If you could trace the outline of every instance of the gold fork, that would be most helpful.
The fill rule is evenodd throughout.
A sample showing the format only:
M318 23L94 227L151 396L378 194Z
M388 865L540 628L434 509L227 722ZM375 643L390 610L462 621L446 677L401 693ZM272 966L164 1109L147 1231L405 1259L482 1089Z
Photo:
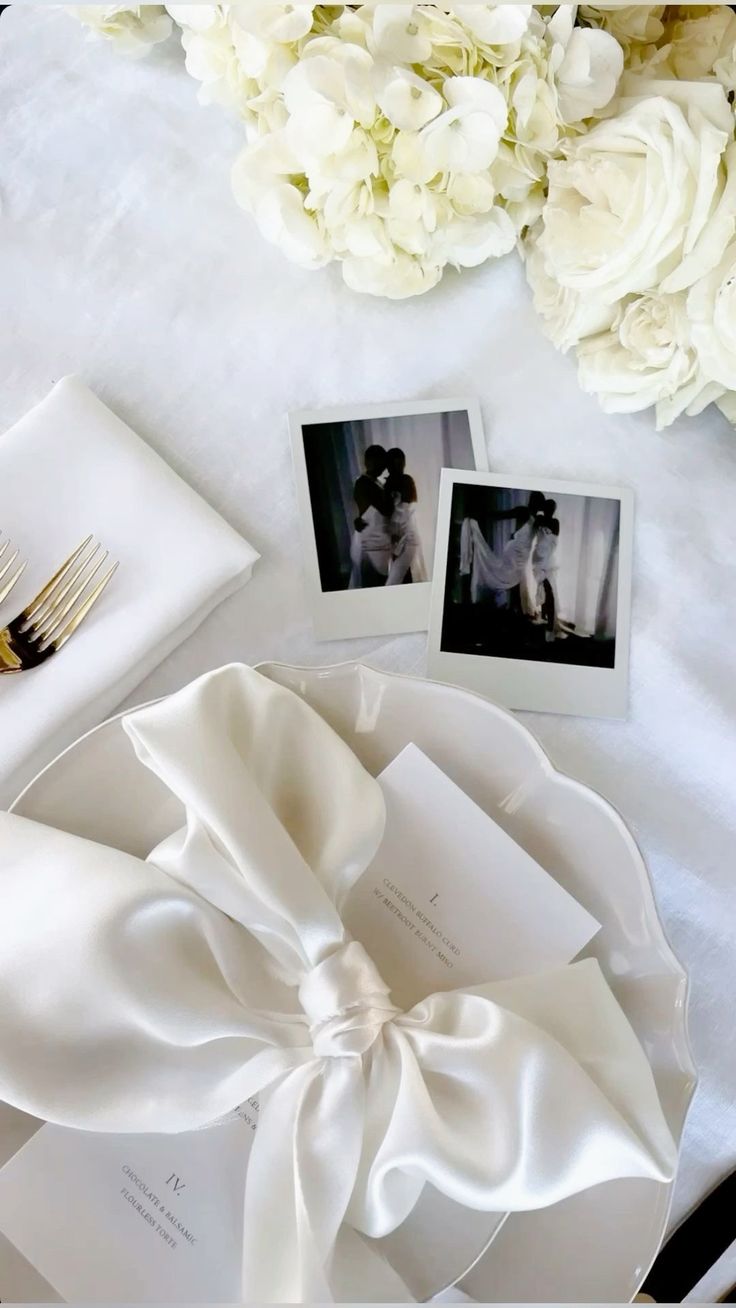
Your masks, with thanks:
M95 581L110 553L94 542L91 534L78 547L25 609L0 632L0 675L21 672L36 667L62 648L84 620L108 584L118 566L115 561L99 579Z
M19 550L17 549L6 559L7 552L11 545L10 540L6 538L0 545L0 604L4 601L9 595L25 569L27 563L21 562L13 572L13 568L19 557ZM2 542L2 533L0 533L0 542Z

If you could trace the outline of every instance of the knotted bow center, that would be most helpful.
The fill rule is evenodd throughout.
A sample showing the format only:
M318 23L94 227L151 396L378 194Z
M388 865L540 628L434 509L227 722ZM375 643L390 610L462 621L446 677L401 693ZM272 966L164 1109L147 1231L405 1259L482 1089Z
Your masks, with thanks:
M314 1050L318 1056L340 1056L364 1053L369 1049L384 1025L401 1011L391 1003L389 990L363 946L356 940L343 945L306 975L299 988L299 1000L309 1020Z

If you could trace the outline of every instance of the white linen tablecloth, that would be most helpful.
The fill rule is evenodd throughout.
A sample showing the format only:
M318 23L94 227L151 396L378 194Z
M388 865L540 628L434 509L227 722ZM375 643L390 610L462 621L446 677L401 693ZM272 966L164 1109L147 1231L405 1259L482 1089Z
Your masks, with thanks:
M140 686L132 699L144 702L227 660L277 659L315 664L360 657L381 668L422 674L425 656L424 635L318 644L313 640L302 579L300 538L285 415L290 408L463 394L480 397L493 470L628 485L637 493L630 717L622 722L524 714L557 766L596 788L621 811L645 851L672 946L691 974L690 1030L701 1082L688 1124L673 1214L676 1221L736 1163L736 1046L733 1011L736 988L736 679L734 675L736 436L716 411L656 435L651 416L607 417L577 387L575 368L543 338L516 258L453 275L425 298L392 304L346 291L337 268L311 274L294 267L263 241L230 196L229 171L242 131L217 108L201 108L175 41L140 62L126 61L105 45L88 42L77 24L60 10L16 4L0 18L0 122L0 323L3 369L0 428L10 425L65 373L76 372L263 554L247 589L229 600ZM709 1300L736 1279L736 1248L691 1297Z

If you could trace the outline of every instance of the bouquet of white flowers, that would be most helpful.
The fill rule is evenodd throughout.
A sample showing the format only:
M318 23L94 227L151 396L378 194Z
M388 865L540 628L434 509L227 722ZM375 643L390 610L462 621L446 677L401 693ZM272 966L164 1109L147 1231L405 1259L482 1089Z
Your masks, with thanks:
M509 252L543 210L548 162L559 154L563 141L612 100L623 65L622 50L614 35L574 25L574 9L564 5L549 19L531 5L462 4L453 9L432 5L285 5L248 0L234 5L189 4L165 7L182 30L187 70L201 83L200 98L233 109L243 117L248 141L232 172L236 198L255 218L262 233L298 263L312 268L340 260L345 280L353 289L394 297L412 296L436 285L447 263L463 268ZM100 33L141 49L161 38L166 17L163 7L86 6L73 11Z
M396 297L418 294L437 284L446 265L472 266L512 250L520 233L541 213L547 166L572 128L611 100L623 62L619 44L608 34L573 27L570 7L548 22L530 5L462 5L452 10L431 5L283 6L251 1L226 8L176 6L170 12L185 28L186 67L202 81L204 96L231 103L245 118L249 141L232 171L236 197L255 217L263 234L298 262L312 266L339 259L346 283L356 290Z
M318 267L339 260L345 282L354 290L397 298L423 293L438 283L446 267L467 268L519 248L545 328L560 350L577 349L582 388L597 394L608 411L631 411L655 404L659 427L714 400L736 418L736 290L735 147L736 17L728 6L433 4L288 5L248 0L232 5L85 6L72 9L84 23L132 53L143 53L179 25L189 73L200 82L200 99L221 104L243 117L246 142L232 173L235 196L268 239L303 266Z
M627 37L623 10L601 16L624 40L628 67L610 110L575 140L568 139L548 170L547 194L542 215L527 239L527 271L537 308L553 341L563 350L576 347L582 388L596 394L607 412L637 411L654 404L660 429L682 413L697 414L714 399L732 420L736 417L736 128L733 105L736 82L736 15L726 6L667 7L629 6L632 24Z

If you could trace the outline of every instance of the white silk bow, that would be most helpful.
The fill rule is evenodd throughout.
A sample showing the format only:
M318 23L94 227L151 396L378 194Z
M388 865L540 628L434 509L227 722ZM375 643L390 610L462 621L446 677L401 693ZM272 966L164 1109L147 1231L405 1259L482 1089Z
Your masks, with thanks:
M129 716L123 724L139 757L183 803L187 822L150 853L148 861L6 814L0 815L0 1096L23 1110L70 1127L113 1132L176 1132L207 1125L257 1093L262 1106L245 1181L243 1299L274 1302L407 1299L406 1288L369 1240L394 1230L410 1213L427 1182L467 1207L497 1212L541 1207L618 1176L671 1179L676 1156L646 1057L594 960L546 974L429 996L406 1013L399 1012L363 946L347 937L339 912L349 890L370 862L383 836L382 790L325 722L295 695L242 666L231 666L203 678L167 700Z

